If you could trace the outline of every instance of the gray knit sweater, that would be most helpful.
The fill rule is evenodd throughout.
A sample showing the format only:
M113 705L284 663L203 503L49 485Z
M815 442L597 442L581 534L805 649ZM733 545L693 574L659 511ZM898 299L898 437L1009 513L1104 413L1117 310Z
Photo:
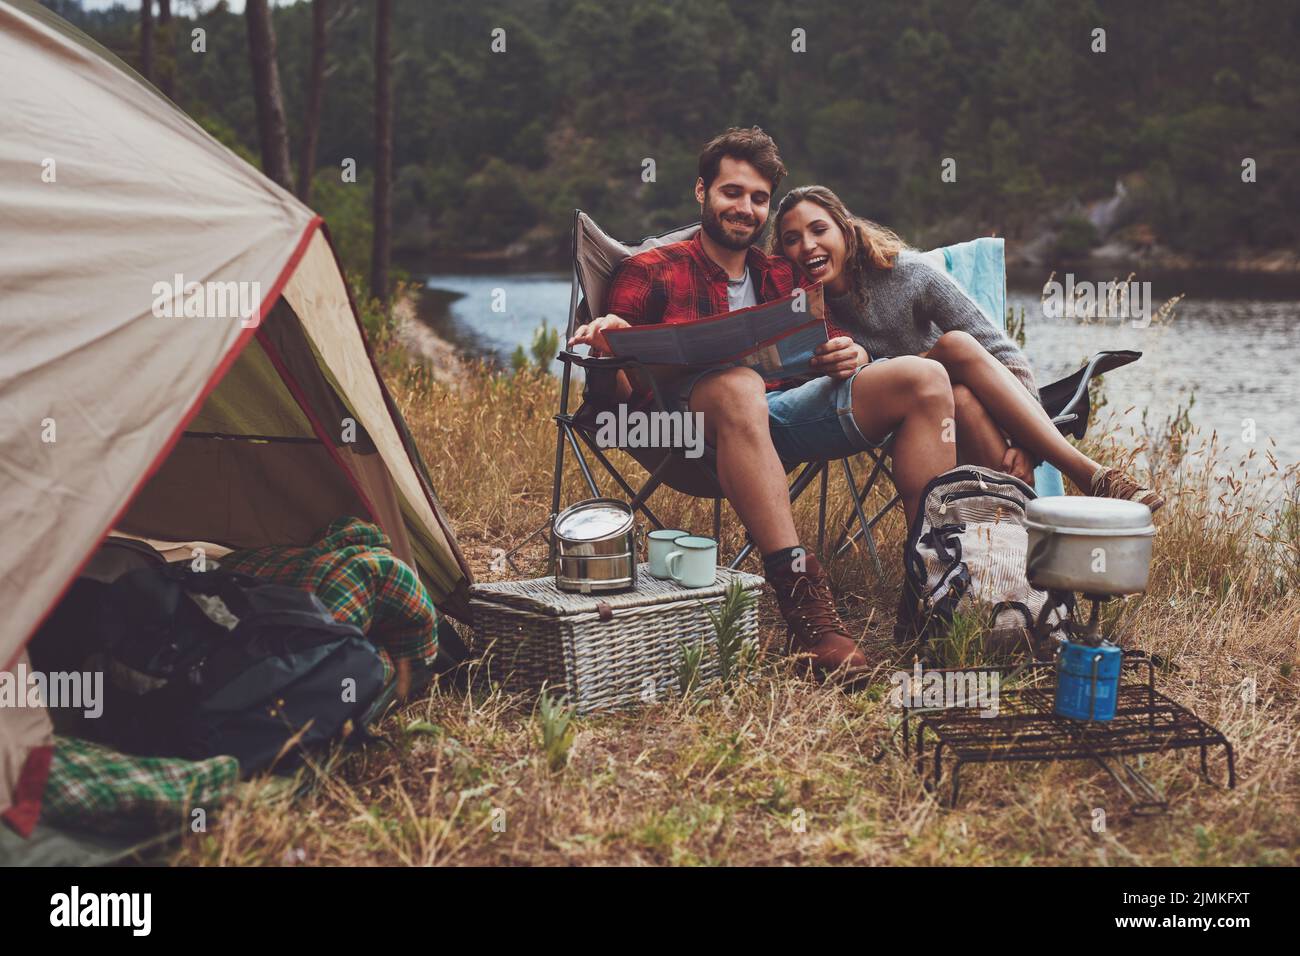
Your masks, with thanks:
M868 316L858 316L851 296L825 296L832 322L847 332L874 358L917 354L929 350L944 332L958 330L969 333L1016 376L1036 398L1038 391L1026 356L999 328L995 327L978 307L951 279L911 252L902 252L892 269L873 269L867 276Z

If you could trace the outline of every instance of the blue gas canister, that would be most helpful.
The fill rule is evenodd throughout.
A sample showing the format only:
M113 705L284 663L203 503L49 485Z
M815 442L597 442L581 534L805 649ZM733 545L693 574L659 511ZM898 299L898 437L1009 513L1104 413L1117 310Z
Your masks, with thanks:
M1056 713L1072 719L1106 721L1113 719L1116 709L1122 653L1119 647L1112 645L1093 646L1066 641L1061 647L1057 667L1057 683L1054 708Z

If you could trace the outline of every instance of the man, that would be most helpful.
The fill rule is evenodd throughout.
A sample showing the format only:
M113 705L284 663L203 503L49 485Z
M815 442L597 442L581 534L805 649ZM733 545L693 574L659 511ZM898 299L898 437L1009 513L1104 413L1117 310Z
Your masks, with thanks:
M720 486L763 556L765 575L774 590L793 645L817 677L855 683L866 676L866 659L842 624L818 558L799 546L788 497L785 463L839 458L881 445L894 434L894 475L910 525L926 481L955 465L955 444L943 439L952 433L953 399L946 373L938 362L909 355L875 363L841 330L830 327L831 338L819 348L814 363L825 375L807 382L765 383L756 371L741 367L711 368L658 384L669 408L703 413L707 448L714 454ZM702 230L691 240L661 246L623 261L613 276L606 300L608 314L576 329L569 347L584 344L608 353L605 330L662 322L687 322L787 296L802 283L790 261L765 255L755 245L766 224L773 193L786 173L774 142L763 130L732 128L708 143L700 155L695 195L701 207Z

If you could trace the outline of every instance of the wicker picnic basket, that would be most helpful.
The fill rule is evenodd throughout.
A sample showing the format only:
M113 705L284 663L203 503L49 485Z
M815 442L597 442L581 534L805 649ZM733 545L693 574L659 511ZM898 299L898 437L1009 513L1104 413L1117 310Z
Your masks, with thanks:
M645 703L677 693L683 645L706 644L698 675L703 682L717 675L718 659L715 631L705 607L717 612L729 583L736 578L755 596L764 579L752 574L720 568L713 586L691 589L652 577L643 563L638 570L636 590L623 593L585 595L558 591L552 577L475 585L470 596L476 624L468 640L472 651L483 654L487 676L509 692L536 694L545 685L567 696L579 714ZM740 627L743 637L758 639L756 601L745 612Z

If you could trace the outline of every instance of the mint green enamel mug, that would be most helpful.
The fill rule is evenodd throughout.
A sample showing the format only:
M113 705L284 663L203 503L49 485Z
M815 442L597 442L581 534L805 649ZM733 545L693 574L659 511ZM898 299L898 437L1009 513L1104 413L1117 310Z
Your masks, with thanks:
M660 529L649 533L647 537L648 541L648 551L649 573L654 577L660 579L671 579L665 563L665 558L674 548L675 541L683 537L691 536L689 532L678 529Z
M688 588L706 587L714 583L716 575L717 543L711 538L687 535L676 539L673 543L673 549L666 555L664 563L670 578Z

